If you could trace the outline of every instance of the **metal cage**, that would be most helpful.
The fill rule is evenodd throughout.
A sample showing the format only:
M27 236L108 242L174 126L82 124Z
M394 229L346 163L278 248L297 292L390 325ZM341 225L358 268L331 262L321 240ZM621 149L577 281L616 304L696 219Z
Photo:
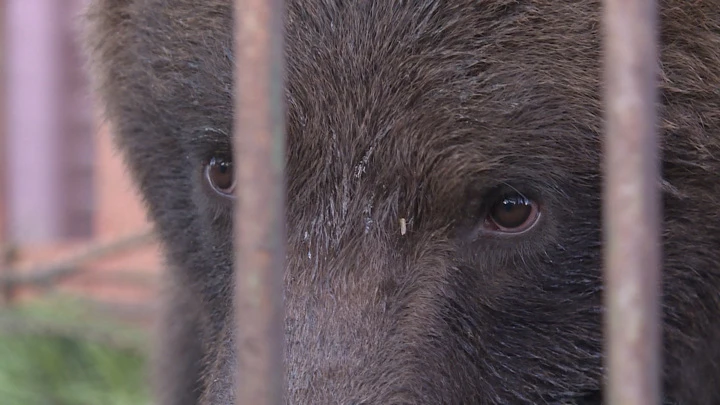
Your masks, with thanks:
M609 404L655 405L660 403L660 239L659 235L660 207L658 148L656 129L657 12L654 0L604 0L604 93L605 113L603 217L604 227L605 305L606 397ZM235 215L236 267L236 319L241 327L237 332L238 371L236 404L277 405L282 403L283 359L283 330L282 277L285 256L284 207L284 177L285 125L284 121L283 4L282 0L235 0L235 32L235 156L238 184L238 202Z

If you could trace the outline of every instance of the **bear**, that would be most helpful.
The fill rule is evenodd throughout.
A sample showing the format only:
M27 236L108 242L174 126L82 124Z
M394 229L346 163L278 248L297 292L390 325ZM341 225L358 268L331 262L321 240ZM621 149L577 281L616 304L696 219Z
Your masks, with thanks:
M598 0L289 0L284 3L286 135L286 165L285 374L284 401L288 404L603 404L602 155L603 129L602 3ZM153 368L158 405L228 405L233 403L233 189L233 1L225 0L92 0L86 14L85 47L98 100L162 243L167 263L167 287ZM662 250L662 386L665 405L715 405L720 399L720 226L720 0L690 1L659 0L658 127L661 148Z

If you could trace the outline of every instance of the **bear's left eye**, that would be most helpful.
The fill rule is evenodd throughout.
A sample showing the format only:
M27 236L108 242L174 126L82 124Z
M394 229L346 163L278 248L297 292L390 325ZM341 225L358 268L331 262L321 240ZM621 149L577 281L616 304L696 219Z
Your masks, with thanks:
M236 181L235 181L233 165L231 161L213 157L205 167L205 178L214 191L224 196L232 197L234 192Z
M528 230L536 224L539 217L539 211L537 203L517 192L505 194L493 202L487 214L485 228L492 231L506 233L520 233Z

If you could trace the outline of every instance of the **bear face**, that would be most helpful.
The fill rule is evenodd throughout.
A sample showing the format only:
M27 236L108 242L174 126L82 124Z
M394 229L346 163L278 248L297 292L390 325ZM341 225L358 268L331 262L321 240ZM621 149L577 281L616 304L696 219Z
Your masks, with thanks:
M285 272L287 404L331 403L352 404L600 404L602 384L601 142L603 126L600 3L594 0L374 1L286 0L287 204L287 267ZM88 53L95 82L116 139L162 239L168 260L170 288L156 365L160 404L232 404L233 361L232 268L232 98L233 84L232 5L230 0L94 0L89 9ZM719 400L720 354L714 342L720 336L719 277L720 108L720 2L661 1L659 127L662 139L664 386L667 404L716 404Z

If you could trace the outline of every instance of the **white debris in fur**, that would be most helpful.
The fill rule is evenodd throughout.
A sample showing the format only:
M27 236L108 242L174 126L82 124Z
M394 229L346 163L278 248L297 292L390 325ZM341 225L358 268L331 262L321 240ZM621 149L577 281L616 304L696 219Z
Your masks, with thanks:
M371 147L367 150L360 163L356 166L355 171L355 177L356 179L360 179L361 177L366 171L369 160L374 150L374 146L369 146Z

